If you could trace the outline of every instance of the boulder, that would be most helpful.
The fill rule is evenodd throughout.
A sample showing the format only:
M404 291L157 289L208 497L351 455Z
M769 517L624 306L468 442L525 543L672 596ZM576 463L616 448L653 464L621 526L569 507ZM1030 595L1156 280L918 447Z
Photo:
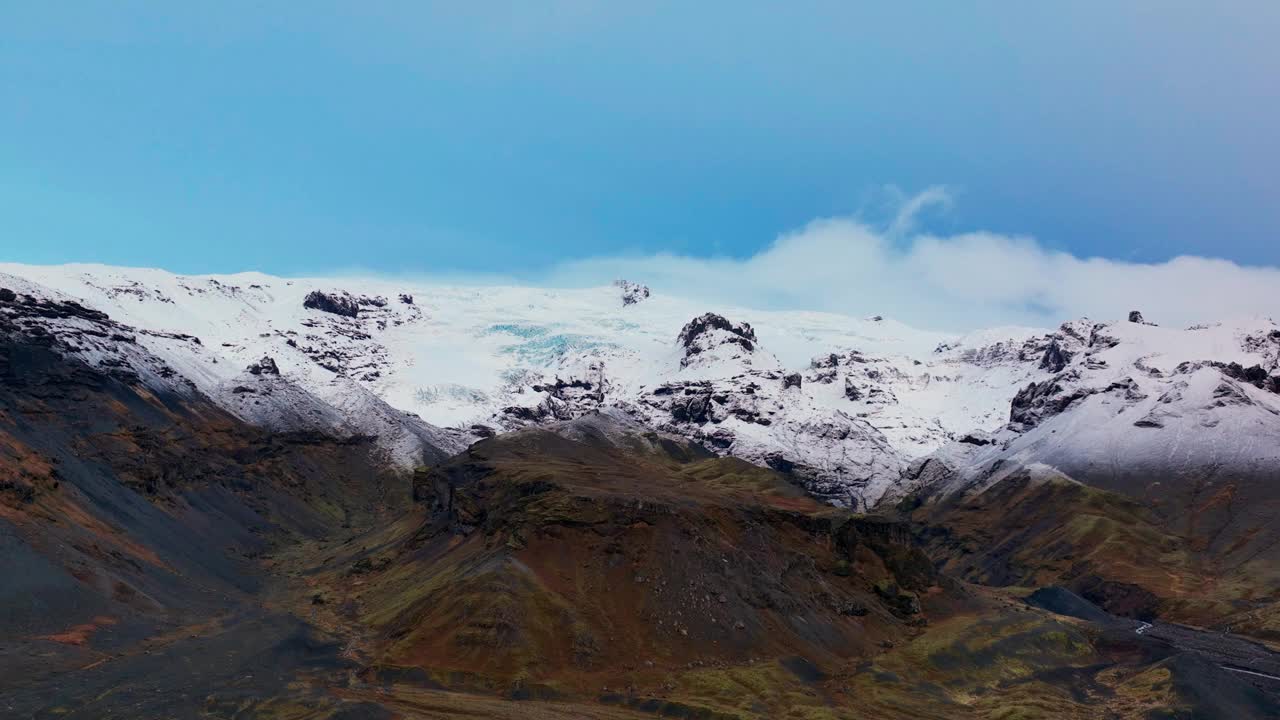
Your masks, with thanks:
M255 375L269 375L278 376L280 373L277 365L273 358L269 356L264 356L260 360L250 365L246 368L249 373Z

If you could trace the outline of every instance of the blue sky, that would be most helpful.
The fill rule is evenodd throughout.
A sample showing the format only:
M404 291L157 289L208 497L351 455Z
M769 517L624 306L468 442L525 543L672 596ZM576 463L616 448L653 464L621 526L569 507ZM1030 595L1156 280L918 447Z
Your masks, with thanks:
M571 259L656 254L747 259L816 218L848 215L887 224L897 204L931 187L945 186L950 203L933 204L916 217L919 229L945 234L974 231L1033 236L1045 250L1155 264L1181 254L1217 257L1248 265L1280 265L1280 2L1073 2L1051 11L1045 3L697 3L487 2L250 3L90 2L71 4L9 0L0 11L0 260L42 263L86 261L163 267L180 272L263 271L292 274L356 267L385 272L535 274Z

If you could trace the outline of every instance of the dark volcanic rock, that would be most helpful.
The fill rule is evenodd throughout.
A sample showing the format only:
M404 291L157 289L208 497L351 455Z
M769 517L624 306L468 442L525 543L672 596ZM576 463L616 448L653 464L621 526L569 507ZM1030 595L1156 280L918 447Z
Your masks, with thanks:
M7 288L0 288L0 301L7 302L14 302L16 299L16 294L11 290Z
M802 378L800 373L792 373L787 375L783 379L783 388L788 389L794 387L799 389L802 385Z
M1132 323L1136 323L1140 324L1144 323L1142 312L1135 310L1129 312L1128 317L1128 321Z
M359 312L359 303L353 298L345 293L339 294L335 293L331 294L316 290L309 293L304 300L304 307L342 316L356 318Z
M250 374L257 375L273 375L278 376L280 373L278 367L273 358L269 356L264 356L261 360L248 366L247 370Z

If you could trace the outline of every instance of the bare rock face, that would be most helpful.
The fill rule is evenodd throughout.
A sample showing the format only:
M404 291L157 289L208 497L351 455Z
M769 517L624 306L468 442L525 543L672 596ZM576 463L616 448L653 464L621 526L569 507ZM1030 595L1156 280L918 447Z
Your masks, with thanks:
M692 320L683 327L677 339L684 352L684 358L681 363L682 367L688 367L699 355L728 346L735 346L749 354L755 352L757 341L753 328L747 323L734 323L715 313L707 313Z
M1065 368L1070 361L1072 355L1069 351L1064 349L1062 345L1055 339L1051 340L1042 357L1039 367L1053 373L1059 373Z
M1224 375L1232 379L1243 381L1258 388L1274 393L1280 393L1280 376L1271 375L1268 371L1259 365L1245 367L1236 362L1227 363L1211 362L1210 364L1220 369Z
M1128 322L1140 324L1144 323L1144 319L1142 313L1136 310L1131 310L1128 315Z
M783 378L783 389L796 388L802 388L802 377L800 373L790 373Z
M1032 429L1046 419L1060 414L1077 401L1105 390L1082 386L1080 372L1072 370L1043 381L1031 383L1017 393L1011 403L1010 416L1010 428L1023 432Z
M622 290L622 301L624 306L628 306L636 304L646 299L650 296L650 289L644 285L620 279L615 281L614 285Z
M346 293L326 293L318 290L310 292L305 298L303 305L307 308L342 316L354 318L358 317L360 304L357 299Z

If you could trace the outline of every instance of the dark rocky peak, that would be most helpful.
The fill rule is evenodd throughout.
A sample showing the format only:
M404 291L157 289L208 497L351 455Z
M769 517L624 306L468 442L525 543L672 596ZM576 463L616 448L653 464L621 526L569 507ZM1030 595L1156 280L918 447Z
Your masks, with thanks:
M246 368L249 373L255 375L269 375L278 376L280 373L277 365L273 358L269 356L263 356L261 360L250 365Z
M1128 313L1128 322L1138 324L1151 326L1155 327L1157 324L1153 322L1146 321L1142 313L1137 310L1133 310Z
M367 297L369 296L360 296L357 300L358 304L363 307L384 307L388 304L386 298L381 296Z
M623 279L619 279L614 282L615 286L621 289L622 301L624 306L632 305L650 297L650 289L646 286L638 283L634 283Z
M341 292L326 293L318 290L310 292L305 298L303 305L307 308L342 316L354 318L358 316L360 305L359 301L348 293Z
M686 366L694 356L718 347L729 345L736 345L750 353L755 350L757 341L754 331L748 323L734 323L715 313L707 313L692 320L684 326L678 336L678 341L685 351L685 357L681 364Z
M1035 357L1036 352L1040 354L1039 368L1056 373L1062 372L1077 356L1113 347L1119 343L1118 339L1107 333L1108 325L1091 321L1085 318L1061 324L1058 331L1047 337L1047 344L1040 344L1044 341L1028 342L1024 344L1021 354L1025 357Z

